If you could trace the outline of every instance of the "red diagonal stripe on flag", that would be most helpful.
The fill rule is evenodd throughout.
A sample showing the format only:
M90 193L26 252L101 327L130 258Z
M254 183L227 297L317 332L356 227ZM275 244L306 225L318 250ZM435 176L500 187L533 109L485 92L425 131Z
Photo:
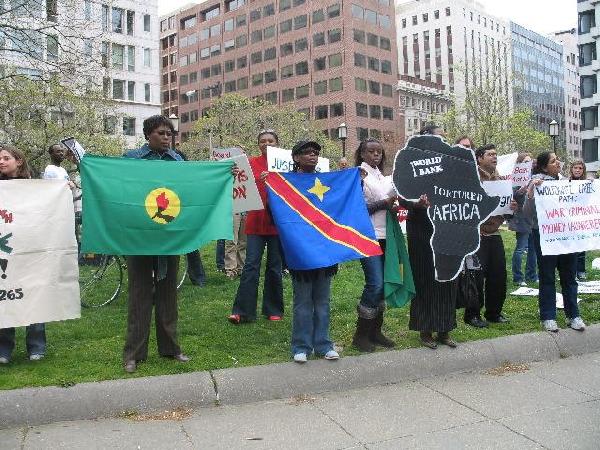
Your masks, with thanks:
M351 227L339 224L332 218L316 207L293 186L278 173L273 172L269 174L266 183L287 205L298 213L304 220L327 238L340 244L351 248L365 256L375 256L383 254L377 240L370 239Z

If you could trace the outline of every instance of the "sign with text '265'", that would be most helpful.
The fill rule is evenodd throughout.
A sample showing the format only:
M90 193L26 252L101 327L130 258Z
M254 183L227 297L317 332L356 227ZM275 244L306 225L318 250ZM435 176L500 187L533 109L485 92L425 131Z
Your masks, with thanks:
M282 149L282 148L267 146L267 154L268 172L292 172L293 168L293 160L291 150ZM328 158L319 157L317 165L315 169L318 172L330 172L330 163Z
M600 180L576 181L561 180L559 181L545 181L540 185L535 187L535 200L540 236L542 255L557 255L600 249Z
M6 328L76 318L80 318L80 301L78 277L77 250L74 230L74 212L71 192L65 180L0 180L0 328Z

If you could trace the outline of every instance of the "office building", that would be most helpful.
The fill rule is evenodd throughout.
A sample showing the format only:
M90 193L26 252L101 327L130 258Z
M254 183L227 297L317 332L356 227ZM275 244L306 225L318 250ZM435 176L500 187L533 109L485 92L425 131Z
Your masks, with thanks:
M370 136L381 139L390 153L403 143L404 136L395 87L397 80L397 54L395 42L394 7L390 0L374 0L343 3L338 0L257 0L250 2L243 0L208 0L161 17L161 94L164 114L177 114L180 118L181 140L187 139L195 121L206 112L215 96L235 92L251 97L259 97L275 104L293 104L296 109L305 113L331 138L336 139L338 126L344 122L348 128L347 150L352 153L360 141Z
M405 130L407 138L417 134L427 123L434 122L436 117L447 112L452 105L451 96L445 91L445 86L431 81L422 80L418 78L402 75L399 80L397 86L401 111L404 117L405 123Z

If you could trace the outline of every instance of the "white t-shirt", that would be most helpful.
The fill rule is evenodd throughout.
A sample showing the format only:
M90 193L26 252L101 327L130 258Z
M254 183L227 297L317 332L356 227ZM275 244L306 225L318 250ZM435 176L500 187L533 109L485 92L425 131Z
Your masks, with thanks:
M374 168L363 161L361 168L365 169L368 175L363 181L363 193L366 203L372 203L380 200L384 200L396 194L389 177L385 177L378 168ZM386 239L386 210L378 210L370 216L375 232L377 239Z
M67 171L62 167L50 164L45 169L42 176L43 179L63 179L68 181L69 177Z

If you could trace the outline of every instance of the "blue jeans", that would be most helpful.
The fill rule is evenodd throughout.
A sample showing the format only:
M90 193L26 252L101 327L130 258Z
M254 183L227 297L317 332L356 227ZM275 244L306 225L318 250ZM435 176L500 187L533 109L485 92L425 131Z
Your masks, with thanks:
M368 310L377 309L384 301L384 255L380 255L359 259L364 273L365 283L359 305ZM380 246L385 253L385 240L379 240Z
M46 348L45 324L43 322L38 324L33 324L26 327L26 344L28 355L39 354L44 355ZM0 329L0 357L10 359L15 345L15 328L7 328L3 329Z
M261 262L265 246L267 249L267 257L263 290L262 315L267 316L282 316L284 311L283 296L281 250L279 238L275 235L247 235L246 260L241 274L240 282L231 314L237 314L248 320L256 320L257 301Z
M333 349L333 344L329 336L330 314L330 292L332 276L318 274L313 280L302 280L292 276L293 294L293 321L291 345L292 354L303 353L309 355L313 352L322 355Z
M225 266L224 264L225 250L225 240L217 240L215 258L216 256L216 264L217 270L224 270Z
M513 282L518 283L525 281L538 281L536 252L532 233L526 233L516 232L516 244L512 258L512 262ZM527 252L526 267L526 273L524 278L522 268L522 257L524 252Z
M204 268L202 263L201 256L199 250L194 251L186 255L187 261L188 275L193 285L203 286L206 280L206 276Z
M543 256L541 251L539 230L535 229L533 231L535 245L538 257L539 275L539 307L541 320L556 320L556 297L555 274L556 269L558 269L564 304L565 317L572 319L579 316L579 312L577 302L577 288L576 275L577 253L558 255L551 255Z

